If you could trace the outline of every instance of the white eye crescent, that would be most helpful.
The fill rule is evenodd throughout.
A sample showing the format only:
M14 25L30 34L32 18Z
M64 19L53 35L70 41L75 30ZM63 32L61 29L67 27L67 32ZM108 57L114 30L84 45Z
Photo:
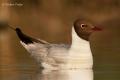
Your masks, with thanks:
M87 27L87 25L85 24L81 24L81 28L83 29Z

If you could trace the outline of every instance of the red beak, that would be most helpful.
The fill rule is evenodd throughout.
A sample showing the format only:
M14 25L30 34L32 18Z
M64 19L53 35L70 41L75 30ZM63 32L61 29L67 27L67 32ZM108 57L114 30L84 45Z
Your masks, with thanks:
M92 30L97 31L101 31L102 29L97 27L93 27L95 28L92 28Z

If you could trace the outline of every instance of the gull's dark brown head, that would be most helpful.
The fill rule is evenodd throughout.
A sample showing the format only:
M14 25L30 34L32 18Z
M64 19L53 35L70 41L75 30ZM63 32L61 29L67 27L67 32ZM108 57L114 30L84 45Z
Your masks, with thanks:
M102 29L97 27L90 23L81 19L77 19L74 23L74 27L75 31L80 38L81 36L81 38L86 40L89 41L89 39L90 35L96 31L101 31Z

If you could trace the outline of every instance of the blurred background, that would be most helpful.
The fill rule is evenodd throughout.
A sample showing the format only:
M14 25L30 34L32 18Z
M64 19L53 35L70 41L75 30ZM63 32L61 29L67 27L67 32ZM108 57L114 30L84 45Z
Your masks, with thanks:
M103 30L103 31L92 35L90 40L91 48L93 53L94 63L94 70L120 70L120 19L120 15L119 17L120 11L120 0L0 0L0 20L4 20L9 22L9 24L14 26L14 28L16 27L20 27L25 33L31 36L45 40L52 43L66 43L71 44L71 30L74 19L75 20L78 18L83 18L88 19L96 25L104 29ZM12 71L16 70L16 67L13 67L19 65L24 68L30 68L26 65L33 65L29 67L35 67L34 70L37 66L37 65L33 58L31 58L28 52L23 48L19 42L19 40L14 31L7 29L5 29L1 27L0 30L0 74L4 74L4 69L8 69L9 67L13 68L10 70ZM100 76L95 76L98 77Z

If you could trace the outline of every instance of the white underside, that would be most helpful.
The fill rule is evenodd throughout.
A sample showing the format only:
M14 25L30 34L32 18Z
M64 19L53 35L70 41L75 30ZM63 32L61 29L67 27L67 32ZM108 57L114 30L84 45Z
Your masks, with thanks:
M50 46L52 47L48 48L48 45L41 44L36 43L32 44L29 44L27 45L22 42L21 43L27 50L27 51L32 54L30 55L32 56L36 59L38 63L42 63L42 65L44 68L53 69L69 69L84 68L92 68L93 63L92 54L90 48L89 42L86 41L78 37L74 30L72 30L72 44L70 49L67 48L66 45L62 44L50 44L49 46Z
M39 74L37 74L37 79L44 80L93 80L94 75L93 77L93 71L90 69L81 69L73 70L75 69L70 70L66 69L68 70L48 70L44 69L42 72L42 79L41 77L41 73Z

